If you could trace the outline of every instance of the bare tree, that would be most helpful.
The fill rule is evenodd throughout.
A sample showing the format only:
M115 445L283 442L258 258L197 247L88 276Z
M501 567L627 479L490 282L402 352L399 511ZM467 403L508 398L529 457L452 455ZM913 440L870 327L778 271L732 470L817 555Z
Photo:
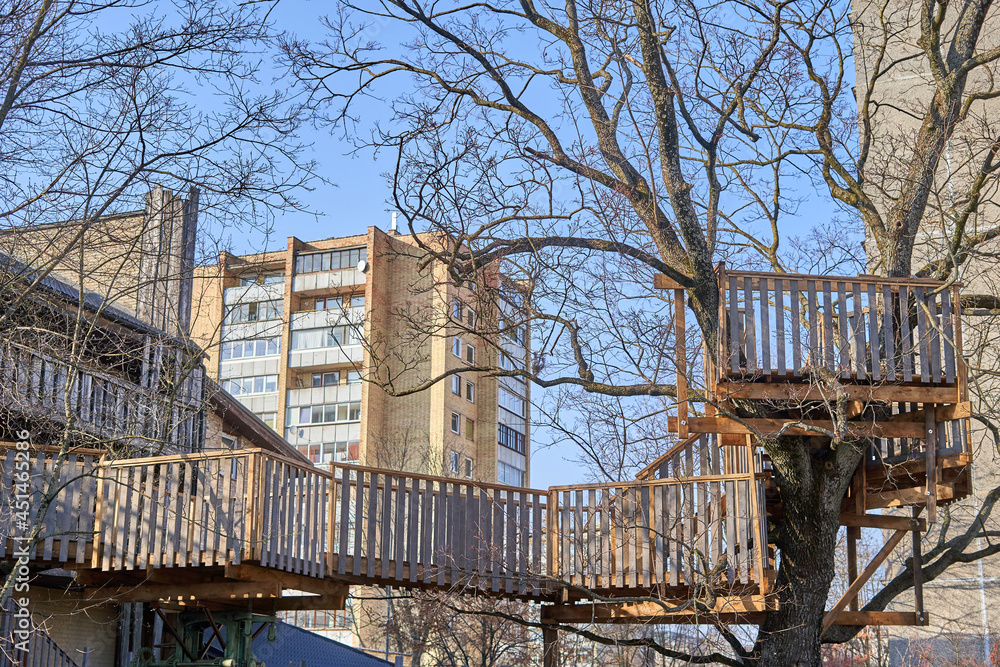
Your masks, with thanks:
M978 168L952 201L948 241L939 254L914 258L917 230L936 213L944 146L977 102L997 95L988 69L1000 53L983 45L982 27L992 17L990 0L943 4L928 0L900 13L895 4L872 5L877 19L866 24L876 44L888 45L904 31L917 31L916 54L876 48L875 66L853 86L851 7L845 2L609 3L480 2L448 7L411 0L345 3L326 22L331 38L315 45L289 38L284 45L289 66L328 121L359 133L364 99L391 96L395 121L360 144L396 155L392 202L415 232L431 229L448 242L424 247L449 266L452 281L486 283L484 273L498 268L531 297L525 320L500 324L486 336L529 323L536 343L532 367L512 370L485 363L474 370L529 379L534 385L578 396L593 410L603 396L606 422L624 426L663 413L675 392L669 303L649 289L657 273L684 287L701 339L714 342L720 326L716 261L781 271L803 263L826 270L861 259L856 247L828 229L813 238L838 252L819 261L807 256L808 240L783 250L782 235L811 197L826 196L851 220L861 222L879 260L871 266L887 277L930 275L949 279L996 231L971 232L965 224L993 185L995 141L987 128ZM779 609L768 613L750 647L726 634L734 657L692 654L692 661L763 665L819 665L822 617L835 573L840 504L867 443L832 433L819 451L806 438L757 434L773 464L785 516L774 536L781 556L777 582ZM875 138L884 99L878 89L890 68L916 62L933 73L933 86L913 102L918 128L889 149ZM955 562L983 557L994 549L966 550L988 521L996 494L989 494L974 525L929 554L923 576L930 579ZM905 567L864 609L882 609L913 582ZM397 49L371 34L388 28L406 35ZM859 630L837 627L824 638L842 642ZM445 375L392 390L419 391ZM968 303L995 303L988 294L967 297Z

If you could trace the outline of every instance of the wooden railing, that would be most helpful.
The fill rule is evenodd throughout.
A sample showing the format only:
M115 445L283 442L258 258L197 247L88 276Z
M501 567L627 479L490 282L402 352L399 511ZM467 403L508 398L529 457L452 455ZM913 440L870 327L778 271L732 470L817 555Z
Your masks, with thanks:
M844 380L867 383L961 384L965 371L961 356L961 330L958 286L920 279L893 279L870 276L844 277L727 271L720 271L720 323L718 379L765 377L798 378L819 367Z
M185 379L178 386L189 394L197 388L200 395L181 395L171 398L122 379L96 370L79 368L17 344L4 342L0 346L0 393L7 409L23 413L30 418L65 423L68 412L75 420L75 428L101 439L115 440L141 447L159 447L168 445L184 451L199 450L203 444L203 413L198 378ZM70 394L67 402L67 387Z
M757 549L766 542L761 479L727 450L718 469L709 455L701 460L702 469L678 478L575 487L556 487L547 492L337 464L331 473L257 450L231 451L102 462L90 454L69 457L56 475L53 451L30 452L31 506L39 507L48 480L59 480L33 559L53 563L77 562L105 572L234 564L246 561L301 575L396 586L433 586L454 589L473 588L520 597L539 597L567 585L623 590L659 583L684 586L711 578L714 585L762 582L763 560ZM9 490L19 454L7 449L1 483ZM1 511L0 532L14 535L12 514ZM6 540L0 543L0 557L10 557Z
M551 572L572 584L593 589L636 589L658 584L669 586L692 586L695 582L720 587L764 582L767 536L764 501L764 479L759 456L751 447L720 447L717 435L700 434L682 441L640 474L641 480L621 483L551 488L549 504L555 516L549 546ZM749 465L751 455L756 459L756 466Z
M0 667L78 667L78 663L56 644L44 629L40 627L29 617L24 626L15 615L15 605L11 599L0 611ZM22 644L22 637L15 633L19 630L27 631ZM87 655L83 654L83 667L87 666Z

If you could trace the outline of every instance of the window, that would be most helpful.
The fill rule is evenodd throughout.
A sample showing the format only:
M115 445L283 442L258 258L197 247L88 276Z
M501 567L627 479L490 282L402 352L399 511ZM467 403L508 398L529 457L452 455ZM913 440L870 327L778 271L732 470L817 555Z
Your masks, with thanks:
M283 314L283 301L279 300L271 300L266 301L236 304L230 307L227 312L225 319L226 324L260 321L275 319L280 319Z
M471 479L473 475L473 460L468 457L464 457L464 477Z
M230 436L226 435L222 435L221 438L223 446L229 449L237 449L237 438Z
M284 283L284 272L270 272L272 273L254 274L245 274L240 277L240 286L246 286L264 284Z
M348 325L337 326L314 329L297 330L292 332L292 350L323 348L328 347L335 347L360 344L361 338L357 327Z
M449 467L451 473L455 474L459 474L460 457L457 452L452 451L450 454L450 463Z
M362 381L361 373L357 371L348 371L347 376L347 384L360 384Z
M452 412L451 415L451 431L456 434L460 434L461 430L461 416L457 413Z
M456 298L453 302L453 307L452 314L453 318L459 321L463 320L462 319L463 307L461 300Z
M365 297L362 293L362 295L355 295L350 298L350 307L363 307L365 304Z
M508 448L519 453L524 454L525 436L517 431L504 424L500 423L498 426L498 444Z
M277 375L262 375L227 379L222 382L223 388L233 396L273 392L277 391Z
M476 312L471 308L467 308L467 322L470 327L474 327L476 323Z
M525 368L525 364L523 360L509 355L502 351L499 355L499 365L501 369L511 371L518 370L522 370ZM518 379L523 380L523 378L518 377Z
M465 433L465 437L469 439L474 439L475 431L475 427L473 419L466 418L466 422L465 426L466 428Z
M475 364L475 348L471 345L466 345L466 353L465 357L467 362L471 364Z
M454 337L452 345L452 352L454 356L461 358L462 356L462 339L458 337Z
M467 401L471 402L475 402L475 386L472 382L466 381L466 391L465 395Z
M452 375L452 392L453 394L461 396L461 377L457 375Z
M367 247L359 247L350 249L301 255L296 257L295 268L295 273L306 273L322 271L334 271L344 269L354 269L362 259L367 259Z
M521 417L525 417L525 400L521 397L514 394L501 387L499 390L498 402L501 407Z
M333 372L319 373L312 374L312 387L333 386L340 384L340 374L337 370Z
M276 425L276 412L268 412L266 413L258 413L257 416L268 426L273 430L275 429Z
M223 342L221 348L221 361L252 357L272 356L280 353L280 337L263 338L239 340Z
M523 487L525 472L513 466L502 462L498 462L498 482L505 485Z
M316 405L299 408L299 425L347 422L355 422L360 420L360 412L361 406L360 402L350 402Z

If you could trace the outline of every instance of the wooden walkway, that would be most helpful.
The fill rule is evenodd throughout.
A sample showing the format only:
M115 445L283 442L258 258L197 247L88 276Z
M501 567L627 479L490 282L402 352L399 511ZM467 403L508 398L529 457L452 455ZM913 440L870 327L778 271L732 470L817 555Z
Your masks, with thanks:
M871 509L907 506L933 508L968 495L970 457L966 368L961 356L961 326L957 288L926 281L727 272L720 266L720 331L716 364L706 357L709 400L696 410L683 373L678 376L678 411L670 421L680 441L631 481L535 490L339 464L325 471L256 449L108 461L97 452L76 452L55 474L52 451L3 451L2 494L9 494L19 457L24 456L36 500L54 479L60 489L44 518L43 538L30 558L36 563L75 569L89 599L232 606L263 598L271 609L340 609L351 584L434 589L551 603L546 620L629 622L703 622L708 611L724 621L753 622L772 606L775 554L768 541L767 522L781 517L768 459L755 437L794 424L803 435L823 439L812 427L839 429L847 437L870 437L871 446L843 502L841 519L853 544L862 526L895 530L889 544L925 527L924 520L868 514ZM923 614L858 616L856 590L832 609L827 623L922 623ZM738 399L771 401L773 419L734 419ZM614 600L650 596L681 612L669 614ZM677 332L683 332L684 293L660 278L657 285L675 289ZM0 512L0 535L14 535L13 516ZM0 560L12 559L13 541L0 540ZM36 362L16 361L0 365L17 371ZM683 335L676 337L680 360L687 359ZM290 590L306 591L311 596L289 597ZM597 600L605 606L569 604Z

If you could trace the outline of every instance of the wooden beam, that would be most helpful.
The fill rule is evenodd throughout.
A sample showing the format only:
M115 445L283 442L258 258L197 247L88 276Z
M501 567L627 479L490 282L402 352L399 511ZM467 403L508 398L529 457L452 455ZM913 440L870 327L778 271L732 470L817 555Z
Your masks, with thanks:
M310 595L308 596L284 596L272 603L273 611L323 611L344 610L346 596L340 595Z
M313 594L334 597L346 597L349 593L349 585L343 582L317 578L244 563L236 565L228 563L225 567L225 574L227 578L248 582L278 582L283 588L308 592Z
M841 512L840 517L840 524L847 527L872 528L887 530L917 530L922 531L926 530L926 523L924 519L899 516L865 514L861 515L845 512Z
M663 605L653 601L610 603L591 603L544 605L541 609L541 619L543 623L690 623L694 619L702 619L701 622L708 622L708 617L720 614L727 614L739 617L776 609L776 602L761 595L747 595L749 596L719 598L714 608L709 611L687 608L677 611L671 611L672 607L684 604L686 600L665 600Z
M781 381L770 383L750 383L736 380L718 383L716 390L716 398L811 401L832 400L830 392L822 390L804 378L785 379L779 377ZM958 391L953 387L931 387L900 385L888 385L842 384L841 388L849 400L856 400L864 402L909 402L964 405L972 406L967 402L958 402ZM965 414L966 407L956 408L954 420Z
M828 420L802 420L761 418L745 419L746 426L735 419L721 416L717 417L692 417L688 419L691 432L702 433L753 435L755 430L766 436L777 432L787 424L794 421L803 425L803 427L791 427L783 432L787 435L814 436L823 435L804 427L814 427L833 431L833 423ZM903 422L895 423L848 422L846 437L869 438L922 438L924 434L924 427L922 423ZM668 429L674 433L677 429L677 417L668 417Z
M282 586L276 582L224 582L220 583L177 585L159 584L112 588L89 588L83 590L83 598L90 602L145 602L188 603L204 601L230 601L281 598Z
M869 508L883 508L920 505L924 505L928 503L927 486L918 486L905 489L889 489L869 494L867 502ZM955 500L954 484L950 482L936 485L935 502Z
M671 278L664 274L658 273L654 275L654 279L653 283L654 289L684 289L684 287Z
M928 624L926 613L921 620L914 612L857 611L839 611L832 625L853 626L875 625L884 626L924 626Z
M821 635L832 625L837 618L839 613L846 607L850 600L856 596L861 589L880 567L906 534L907 530L896 530L890 538L857 579L853 581L847 590L833 608L824 615L823 624Z

